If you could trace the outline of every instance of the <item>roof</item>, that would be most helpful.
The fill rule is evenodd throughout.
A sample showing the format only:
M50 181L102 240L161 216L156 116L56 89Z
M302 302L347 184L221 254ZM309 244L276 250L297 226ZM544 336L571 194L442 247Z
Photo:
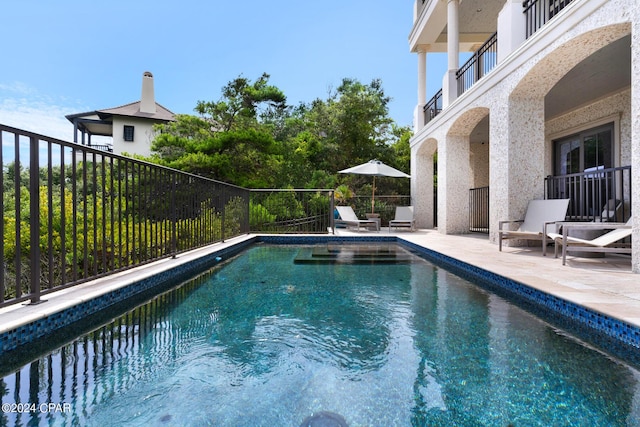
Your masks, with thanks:
M166 108L156 102L156 113L145 113L140 111L140 107L141 101L137 101L117 107L95 111L101 119L106 119L112 116L123 116L132 117L147 118L162 121L173 121L175 118L175 114Z
M175 114L156 102L156 113L148 113L140 112L140 105L141 101L137 101L117 107L106 109L67 115L65 116L69 121L78 125L80 129L85 130L94 135L112 136L113 116L128 117L133 117L152 120L159 122L167 122L175 120Z

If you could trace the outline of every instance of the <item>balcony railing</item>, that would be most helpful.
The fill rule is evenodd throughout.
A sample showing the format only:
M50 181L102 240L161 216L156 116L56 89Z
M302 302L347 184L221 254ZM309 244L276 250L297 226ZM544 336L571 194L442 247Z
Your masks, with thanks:
M494 33L471 57L456 73L456 77L458 86L458 97L474 85L477 81L492 70L497 65L497 33Z
M104 144L93 144L89 146L89 147L102 151L113 152L113 147L112 145Z
M443 98L442 89L440 89L425 105L423 110L425 119L424 120L425 124L429 122L435 118L442 110L442 106Z
M631 212L631 166L606 169L592 168L595 170L560 176L549 176L545 179L546 183L546 193L545 198L552 199L566 198L570 199L567 216L569 220L582 221L606 221L625 222L629 219Z
M525 0L523 3L523 11L526 16L526 37L528 38L543 26L569 4L573 1L571 0Z

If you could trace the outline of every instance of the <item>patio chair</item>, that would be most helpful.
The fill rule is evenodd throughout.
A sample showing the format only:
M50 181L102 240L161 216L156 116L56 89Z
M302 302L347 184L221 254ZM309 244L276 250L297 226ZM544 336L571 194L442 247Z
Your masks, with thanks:
M595 222L615 222L617 219L622 208L622 201L617 199L609 199L605 205L602 208L600 216L596 216L594 219Z
M413 206L397 206L395 212L395 218L389 221L389 233L392 227L399 228L399 227L410 228L411 231L414 231L415 227L415 221L413 215Z
M611 222L595 223L568 223L562 224L562 234L556 233L549 233L548 236L555 241L555 256L557 259L558 253L558 246L562 245L562 264L566 265L566 257L567 251L578 252L602 252L631 253L631 244L620 242L631 235L632 231L631 223L632 219L628 219L627 223L615 223ZM612 230L600 236L590 240L570 236L571 233L577 230L583 231L588 230L599 231Z
M335 226L341 225L355 227L359 230L361 226L366 227L364 228L374 227L378 232L379 228L379 222L373 219L360 220L350 206L337 206L334 208L338 211L340 218L335 220Z
M561 221L565 220L569 199L547 199L545 200L532 200L529 202L525 216L523 220L513 220L499 221L499 250L502 251L502 241L509 239L538 240L542 240L542 250L543 256L546 256L546 248L548 241L553 241L546 238L550 230L549 226ZM511 230L503 229L504 224L514 224L519 222L520 226L517 230Z

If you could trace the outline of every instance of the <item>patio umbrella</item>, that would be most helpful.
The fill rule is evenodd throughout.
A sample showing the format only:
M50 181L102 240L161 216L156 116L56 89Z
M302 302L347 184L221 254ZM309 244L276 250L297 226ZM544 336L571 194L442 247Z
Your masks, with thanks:
M397 177L410 178L410 175L405 173L385 164L378 160L374 159L366 163L346 169L339 171L339 173L352 174L356 174L373 176L372 197L371 204L373 214L374 211L375 185L375 177Z

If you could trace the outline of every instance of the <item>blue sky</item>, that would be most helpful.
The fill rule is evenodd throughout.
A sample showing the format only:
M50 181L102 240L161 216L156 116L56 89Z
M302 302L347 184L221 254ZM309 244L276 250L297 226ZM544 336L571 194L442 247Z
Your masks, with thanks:
M151 71L154 76L156 101L175 112L191 114L198 100L217 101L223 85L240 75L253 80L265 72L271 75L270 82L283 90L291 105L327 97L329 90L338 87L344 77L354 78L366 84L378 77L390 98L390 115L399 125L411 125L414 107L417 101L417 56L409 52L408 37L412 24L414 0L325 0L313 3L297 0L242 1L209 1L183 0L179 2L136 0L114 0L110 2L24 0L3 3L3 22L0 28L0 37L4 61L0 73L0 123L68 140L72 139L72 126L63 118L67 114L113 107L139 100L143 71ZM428 97L440 87L444 69L435 73L430 61L427 69L433 80L427 82Z

